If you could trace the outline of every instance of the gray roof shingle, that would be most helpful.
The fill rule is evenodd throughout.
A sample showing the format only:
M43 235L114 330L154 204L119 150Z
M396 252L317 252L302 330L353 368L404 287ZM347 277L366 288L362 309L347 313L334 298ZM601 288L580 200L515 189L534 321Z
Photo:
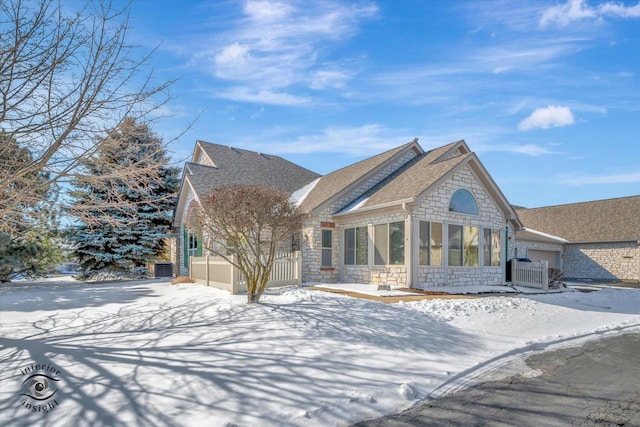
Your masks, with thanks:
M411 146L416 146L417 142L411 142L356 163L323 176L301 203L300 209L305 212L309 212L321 205L333 197L344 191L349 187L363 178L368 174Z
M561 237L573 243L627 241L640 241L640 195L627 197L528 209L522 207L515 210L526 228Z
M186 178L196 193L200 196L207 194L215 188L225 185L242 184L272 186L290 193L317 179L320 175L277 156L200 141L198 141L203 150L216 166L210 166L193 163L187 163L185 170Z

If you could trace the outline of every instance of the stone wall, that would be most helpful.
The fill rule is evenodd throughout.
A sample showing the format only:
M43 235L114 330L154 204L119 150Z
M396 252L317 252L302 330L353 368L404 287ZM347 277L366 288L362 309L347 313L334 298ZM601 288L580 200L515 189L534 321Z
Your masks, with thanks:
M319 215L308 218L303 225L301 245L303 266L302 271L302 282L307 283L334 283L340 281L368 283L371 276L368 268L364 273L362 267L344 269L342 265L341 238L344 228L341 224L340 229L335 225L333 214L348 206L377 184L417 155L413 150L403 156L368 179L361 185L322 211ZM333 259L331 268L321 266L322 243L321 238L321 231L324 227L333 229ZM371 220L368 219L358 223L366 226Z
M445 223L443 241L443 266L420 266L418 272L418 283L413 287L422 288L451 285L503 284L505 235L505 216L485 190L475 175L469 167L463 167L445 181L437 188L426 195L424 200L412 210L415 221L426 221ZM501 253L501 265L494 267L446 267L447 257L447 224L471 226L500 230L501 242L503 249ZM449 212L449 202L454 192L461 188L469 190L475 198L478 208L479 216L454 212ZM514 249L510 243L509 248L509 257L513 257ZM513 230L509 225L509 236L513 236ZM479 263L483 263L482 254ZM479 252L482 253L482 245Z
M610 243L574 244L566 244L563 259L564 273L566 278L582 278L612 280L627 280L640 281L640 247L637 242L614 242Z
M515 245L509 244L509 257L504 256L505 238L505 216L468 166L463 167L428 194L407 212L402 211L400 206L383 211L374 211L367 215L357 212L352 215L333 217L334 214L355 201L367 190L410 159L413 155L395 163L337 202L324 210L318 215L307 219L303 228L301 244L303 256L303 282L310 283L332 282L388 284L394 287L410 286L407 267L410 263L411 251L410 244L417 250L417 225L420 220L443 223L444 241L443 249L447 247L447 224L463 225L500 230L502 248L500 266L483 267L482 245L480 245L480 265L473 267L447 267L445 254L442 266L413 266L417 271L417 283L411 285L417 288L450 285L472 285L487 284L496 285L504 283L504 266L507 258L511 258L515 252ZM405 266L373 266L373 243L369 242L369 265L343 265L343 235L345 229L366 226L371 234L373 225L405 220ZM478 206L479 216L448 211L449 203L454 192L462 188L469 190L474 196ZM331 268L321 268L321 232L323 228L333 229L333 259ZM509 225L509 236L513 236L513 230Z

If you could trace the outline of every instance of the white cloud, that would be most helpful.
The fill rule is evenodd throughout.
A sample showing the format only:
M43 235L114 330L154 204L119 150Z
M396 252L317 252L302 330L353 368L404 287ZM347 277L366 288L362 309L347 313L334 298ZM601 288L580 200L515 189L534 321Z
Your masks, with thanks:
M640 171L636 172L626 173L619 174L603 175L575 176L577 177L562 177L557 181L562 184L578 186L592 184L627 184L640 183Z
M340 88L344 87L346 82L351 76L348 72L340 70L319 70L312 73L310 77L310 86L312 89L321 90L327 88Z
M633 6L626 6L622 4L611 2L605 2L593 7L586 4L585 0L568 0L565 4L553 6L545 10L540 19L539 24L543 28L553 24L559 27L565 27L574 22L590 19L591 20L602 19L606 16L610 16L626 18L633 18L640 17L640 3Z
M265 135L252 139L261 141L259 150L275 154L339 153L354 156L368 156L388 150L411 141L415 136L409 136L406 130L388 128L378 124L366 124L361 126L331 126L317 133L304 135L288 142L282 135ZM251 148L256 143L247 141L246 147Z
M312 98L297 95L286 92L267 90L255 89L251 87L243 86L235 86L227 89L213 92L213 96L229 100L254 103L287 106L301 106L309 104Z
M508 152L522 154L532 156L536 156L552 154L558 154L558 152L552 151L545 147L535 144L514 145L506 144L499 144L495 145L489 144L484 144L475 148L475 151L482 152Z
M193 66L207 69L220 79L231 81L237 86L242 86L243 90L235 88L222 92L225 98L239 101L269 103L273 100L283 106L283 94L307 88L318 90L342 88L353 75L346 62L328 64L322 60L333 43L339 43L358 32L360 22L374 17L378 12L375 6L358 7L340 2L304 2L300 3L263 0L254 0L246 3L242 11L242 18L230 21L231 29L223 33L217 32L207 39L211 43L205 51L194 55ZM299 105L300 97L291 94L286 103ZM262 94L262 96L247 96L247 94ZM238 98L231 97L238 93Z
M537 128L541 128L546 129L552 127L558 127L570 125L574 123L574 118L573 114L569 108L555 105L551 105L544 108L537 108L534 112L519 123L518 129L526 131Z

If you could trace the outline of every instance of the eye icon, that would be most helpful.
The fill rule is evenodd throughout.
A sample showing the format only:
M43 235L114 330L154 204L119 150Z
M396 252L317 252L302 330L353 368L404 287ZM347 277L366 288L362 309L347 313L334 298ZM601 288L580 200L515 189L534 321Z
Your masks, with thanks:
M55 386L55 381L59 381L59 380L43 374L34 374L23 381L23 386L27 391L21 395L27 396L35 400L41 401L49 399L57 392L57 388Z

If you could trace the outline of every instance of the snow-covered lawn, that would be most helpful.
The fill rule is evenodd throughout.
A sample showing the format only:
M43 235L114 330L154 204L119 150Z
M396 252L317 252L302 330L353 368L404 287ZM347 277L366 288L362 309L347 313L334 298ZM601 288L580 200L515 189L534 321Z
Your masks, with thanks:
M225 292L193 284L171 285L165 281L97 284L55 283L0 285L0 425L172 426L176 425L241 426L339 426L401 410L423 399L499 372L505 361L516 359L525 353L624 330L640 331L640 289L609 289L588 293L574 291L547 295L509 295L471 299L434 299L408 303L388 304L306 289L287 289L266 293L261 304L247 306L245 296L232 296ZM21 394L24 369L33 363L48 364L59 370L57 405L48 414L26 410Z

